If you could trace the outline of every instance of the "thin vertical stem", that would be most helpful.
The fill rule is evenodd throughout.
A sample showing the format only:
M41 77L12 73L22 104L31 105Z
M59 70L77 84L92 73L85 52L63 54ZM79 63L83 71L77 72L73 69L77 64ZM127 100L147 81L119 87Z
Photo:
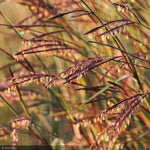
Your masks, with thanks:
M31 116L22 98L19 87L16 85L15 88L17 94L20 100L21 105L23 109L28 117L29 118L31 119ZM12 77L14 76L13 73L9 67L9 71Z

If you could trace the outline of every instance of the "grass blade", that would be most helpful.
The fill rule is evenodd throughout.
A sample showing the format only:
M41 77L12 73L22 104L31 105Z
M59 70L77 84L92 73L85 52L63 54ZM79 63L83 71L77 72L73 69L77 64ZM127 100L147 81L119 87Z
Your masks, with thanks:
M21 40L22 39L23 39L22 35L20 33L9 19L1 10L0 13L6 20L14 30Z
M111 86L113 84L109 84L96 93L91 97L83 103L77 107L77 109L82 106L89 102L94 98L98 96L100 94L101 94ZM125 75L115 80L113 83L116 83L130 76L128 73L127 75Z
M4 102L11 112L17 117L19 117L18 113L17 113L13 107L5 100L3 96L0 95L0 99Z

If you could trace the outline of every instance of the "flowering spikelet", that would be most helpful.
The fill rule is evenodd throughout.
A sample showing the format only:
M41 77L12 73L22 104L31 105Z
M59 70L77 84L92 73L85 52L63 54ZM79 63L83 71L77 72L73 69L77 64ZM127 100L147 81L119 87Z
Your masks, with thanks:
M51 15L56 14L57 10L47 3L46 4L44 0L31 0L33 1L27 0L21 0L23 1L19 2L20 4L28 6L31 10L32 10L33 14L32 16L36 15L37 18L38 16L37 22L38 20L42 21L40 20L44 21L47 20L50 16ZM26 18L29 19L31 18Z
M12 138L12 145L15 146L16 146L19 139L18 136L17 129L29 129L29 128L31 125L31 120L29 118L25 117L21 117L12 122L12 128L13 130L11 134Z
M10 131L6 128L0 128L0 140L4 140L7 139L7 135L8 135L12 132Z
M78 78L84 74L88 71L96 67L102 63L103 62L103 58L99 56L97 56L95 57L86 59L82 61L80 61L72 65L69 69L64 72L64 75L67 77L63 78L67 81L65 82L69 82L76 78Z
M127 13L131 14L132 12L128 5L129 4L119 4L115 3L113 4L117 6L117 10L120 12Z
M117 27L117 26L125 24L131 22L129 19L123 19L119 20L114 20L106 22L99 26L94 28L89 31L85 33L85 35L95 32L100 29L104 29L103 28L105 29L106 27L113 28Z
M120 105L120 103L123 103L128 101L128 104L122 108L121 112L117 116L117 117L114 122L110 122L112 123L106 127L103 131L98 134L95 143L90 147L95 146L95 144L99 141L100 137L105 135L109 140L108 140L107 144L105 143L106 141L101 144L99 144L98 148L106 147L107 149L111 149L113 148L115 143L118 138L118 137L127 127L127 126L130 122L131 116L132 114L139 105L143 100L146 95L141 94L137 94L137 95L132 96L124 100L123 100L119 103L115 104L109 108L104 111L103 110L103 114L109 115L108 114L108 112L112 109L114 109Z
M14 129L23 128L28 129L31 124L31 120L29 118L25 117L21 117L12 122L12 128Z
M63 56L67 56L69 57L70 55L73 56L75 52L81 54L81 52L80 52L75 48L68 45L63 42L62 42L55 40L51 40L35 39L27 39L29 40L24 39L23 44L25 44L27 48L28 49L19 50L19 51L15 53L13 57L18 61L19 60L23 60L23 56L29 54L27 55L37 53L47 54L47 53L53 55Z
M129 24L134 24L135 22L130 21L132 20L126 19L120 19L122 20L117 20L111 21L104 23L101 25L92 29L89 31L85 33L85 35L95 32L96 32L96 31L101 29L102 31L102 33L99 34L100 37L101 35L102 39L106 39L105 38L109 39L109 37L115 35L120 34L126 32L127 26L131 25ZM103 30L103 29L107 29L107 31L103 32Z
M47 82L51 77L51 79L55 78L55 75L51 74L41 73L33 73L35 74L30 74L26 75L18 76L12 78L13 82L12 88L13 87L15 86L13 85L19 85L24 84L25 86L25 83L30 83L34 82L39 83L39 82L43 83Z
M15 146L16 146L19 139L18 140L18 136L17 129L13 129L12 134L11 132L12 140L12 145Z

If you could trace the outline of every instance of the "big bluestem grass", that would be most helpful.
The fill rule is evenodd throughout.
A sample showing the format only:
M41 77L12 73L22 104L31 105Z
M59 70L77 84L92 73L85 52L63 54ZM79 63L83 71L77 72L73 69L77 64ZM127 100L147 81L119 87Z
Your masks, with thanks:
M59 146L63 148L79 148L84 146L90 149L149 149L150 145L148 140L150 128L150 118L149 89L150 85L149 76L150 63L149 56L149 19L148 21L149 11L147 8L150 5L148 1L131 1L126 0L122 1L111 0L93 1L82 1L68 0L62 1L35 0L31 1L27 0L12 1L14 2L6 1L0 2L0 12L1 16L0 29L3 41L0 48L1 64L0 69L1 73L0 92L0 117L2 118L0 124L0 144L13 145L43 145L48 149L55 149ZM21 12L21 8L25 13L20 13L21 17L14 21L9 10L3 7L9 7L10 4L17 5L17 13ZM15 42L7 40L13 38ZM10 10L15 12L15 7Z

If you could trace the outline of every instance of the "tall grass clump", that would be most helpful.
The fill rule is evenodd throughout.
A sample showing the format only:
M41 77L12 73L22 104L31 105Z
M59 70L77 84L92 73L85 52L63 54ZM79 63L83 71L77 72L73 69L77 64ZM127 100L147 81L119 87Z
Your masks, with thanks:
M149 10L150 2L145 0L103 0L99 1L81 0L65 0L61 1L57 0L18 0L10 1L4 0L0 2L0 35L1 33L0 59L0 145L15 146L43 146L47 149L102 149L106 150L127 149L142 149L146 150L150 149L150 145L149 141L150 137L150 80L149 75L150 71L150 46L149 42L150 36L149 18L150 12Z

